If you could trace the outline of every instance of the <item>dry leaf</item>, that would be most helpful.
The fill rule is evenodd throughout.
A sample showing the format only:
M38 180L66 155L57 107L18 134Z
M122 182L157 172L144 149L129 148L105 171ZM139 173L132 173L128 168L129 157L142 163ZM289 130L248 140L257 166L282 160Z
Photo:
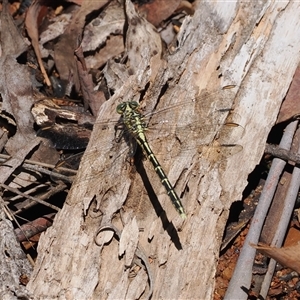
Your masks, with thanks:
M154 27L137 13L131 1L127 0L126 3L126 11L128 22L128 27L126 41L126 45L128 58L130 67L132 74L137 74L141 70L145 70L150 63L151 78L155 78L155 77L160 66L162 49L162 44L160 36ZM147 47L143 47L142 45L148 45Z
M81 90L83 97L85 108L85 110L87 110L89 106L94 116L97 116L100 106L105 102L105 98L104 93L100 91L98 92L94 91L94 88L91 74L89 74L85 63L85 59L83 53L82 47L80 46L75 52L77 59L77 67Z
M299 89L300 91L300 67L298 66L295 72L293 80L290 87L287 95L282 105L277 119L277 123L280 123L290 119L297 114L299 114L300 112Z
M261 244L257 245L251 244L252 247L256 248L260 252L272 258L282 265L290 268L294 270L299 273L300 273L300 244L299 244L292 246L279 248L271 247L267 245Z
M54 59L56 67L59 73L61 79L67 81L72 82L75 86L75 88L78 92L80 88L80 79L78 75L77 63L74 57L74 52L80 45L82 39L83 31L85 24L87 14L88 16L92 11L98 10L106 4L107 4L109 0L98 1L92 0L85 0L80 9L76 13L68 27L64 33L60 38L54 49L55 55Z
M181 1L182 0L155 0L141 6L138 9L141 14L146 16L146 19L155 26L157 26L164 20L165 20L171 16L178 7Z
M51 83L49 79L45 69L43 65L41 53L39 46L38 21L38 19L40 11L42 7L43 0L34 0L26 13L25 24L27 31L28 34L30 38L40 67L40 69L44 77L45 82L47 86L51 86Z
M1 16L1 42L2 54L0 58L0 91L2 99L2 110L13 117L16 123L17 129L16 133L7 143L5 147L8 153L13 156L10 160L0 167L0 181L3 183L22 162L28 154L40 141L36 139L33 127L33 118L31 114L31 108L34 102L32 91L32 84L27 66L18 63L16 58L28 48L23 38L18 31L7 8L7 1L3 2L3 10Z

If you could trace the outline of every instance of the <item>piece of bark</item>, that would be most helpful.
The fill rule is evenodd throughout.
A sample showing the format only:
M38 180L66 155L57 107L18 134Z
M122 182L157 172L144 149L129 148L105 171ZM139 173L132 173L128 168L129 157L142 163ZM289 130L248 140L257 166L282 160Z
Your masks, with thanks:
M0 167L0 181L4 182L23 161L30 151L39 144L39 139L36 138L33 128L33 118L31 114L31 108L34 101L29 72L26 66L18 63L16 59L20 55L27 49L27 45L24 39L20 34L13 21L8 11L7 5L7 1L3 2L3 10L1 14L1 47L2 51L0 59L0 92L2 99L2 105L1 109L14 118L16 125L16 134L10 138L5 146L6 151L13 157L10 161Z
M269 131L275 122L281 103L300 59L300 46L297 42L299 28L298 24L300 8L298 3L242 3L197 2L194 17L186 17L178 35L177 47L172 54L166 53L163 59L154 52L142 53L144 61L139 61L141 53L137 51L138 57L132 58L133 70L116 91L113 97L101 107L98 122L95 126L86 155L83 159L77 179L61 212L57 214L54 224L40 240L37 264L28 287L37 296L81 298L88 299L125 299L128 295L128 289L131 283L130 270L125 268L124 257L119 257L119 244L115 238L107 239L107 243L96 246L94 239L98 229L111 223L121 231L129 219L135 215L139 229L138 241L145 251L154 279L153 299L209 299L213 297L215 271L221 240L231 204L242 197L242 192L247 183L248 175L260 161ZM178 194L183 195L182 201L187 213L187 219L184 224L172 205L154 171L149 168L149 161L142 162L138 172L130 172L131 168L119 159L118 145L113 149L114 129L104 130L104 121L114 118L116 105L119 101L139 100L143 94L143 103L147 108L165 108L165 112L171 114L166 108L179 102L195 101L194 111L187 105L179 105L171 112L175 123L202 123L210 100L211 107L226 91L220 89L225 86L236 86L223 107L233 106L245 130L241 142L244 150L221 162L210 160L207 153L200 153L191 146L198 144L199 132L193 138L190 132L186 132L186 142L191 144L189 150L181 152L180 139L172 132L151 144L155 152L167 145L169 152L165 150L165 158L171 153L171 158L161 161ZM130 28L127 37L131 37L132 49L152 49L151 39L134 40L134 28ZM203 98L203 91L210 93L217 89L221 90L214 97ZM140 298L146 297L150 284L141 285L144 293ZM149 282L149 275L144 277L145 269L142 263L140 277ZM126 1L127 10L134 14L130 1ZM285 76L274 76L285 69ZM148 26L142 20L136 26Z
M93 116L97 116L100 107L105 101L106 100L103 92L99 91L94 91L94 86L91 74L88 74L88 71L86 66L85 59L83 53L82 47L80 46L79 48L75 50L75 52L77 60L77 67L81 90L83 97L83 101L85 110L89 109L90 108L93 115Z
M275 157L279 158L286 161L291 161L296 164L300 164L300 155L292 151L291 151L284 149L281 148L275 145L267 144L266 146L265 153L270 154Z
M296 115L299 119L300 109L299 96L298 98L300 87L300 66L298 66L294 75L294 77L291 85L289 89L289 92L283 103L278 116L277 123L285 122L286 121L295 117Z
M93 12L93 11L98 10L102 7L107 4L108 0L87 0L82 3L80 9L76 13L73 18L71 22L68 26L63 35L60 36L58 43L56 43L54 48L55 56L54 55L55 64L60 76L60 79L64 80L70 83L74 83L76 91L79 91L80 87L80 80L78 76L77 66L76 61L74 55L75 50L79 47L82 39L84 25L85 25L86 16Z
M21 284L21 278L29 278L32 271L32 267L29 262L26 256L20 246L19 242L18 242L14 233L13 227L10 221L6 219L1 206L0 209L0 232L1 236L0 241L0 251L1 255L0 260L0 274L1 278L0 293L0 298L9 300L16 299L34 299L32 294Z
M31 222L29 222L21 226L21 228L18 228L14 231L18 241L22 242L26 241L35 235L44 231L49 227L52 225L53 214L49 214L35 220Z

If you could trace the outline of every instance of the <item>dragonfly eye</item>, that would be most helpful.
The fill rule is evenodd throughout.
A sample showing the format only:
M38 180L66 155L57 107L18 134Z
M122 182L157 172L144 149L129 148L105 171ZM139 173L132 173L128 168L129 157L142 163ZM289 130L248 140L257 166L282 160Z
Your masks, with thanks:
M129 105L132 110L134 110L140 105L135 101L131 101L127 103L129 104Z
M125 112L126 106L126 102L123 102L119 104L116 109L117 113L122 114Z

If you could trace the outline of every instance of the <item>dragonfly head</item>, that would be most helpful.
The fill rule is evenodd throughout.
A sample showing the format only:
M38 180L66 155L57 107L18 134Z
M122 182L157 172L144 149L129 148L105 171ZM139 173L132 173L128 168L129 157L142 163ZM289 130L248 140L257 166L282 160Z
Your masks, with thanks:
M124 114L126 110L127 111L132 111L136 110L136 108L140 105L135 101L125 101L127 102L123 102L118 105L116 109L117 113L122 114Z

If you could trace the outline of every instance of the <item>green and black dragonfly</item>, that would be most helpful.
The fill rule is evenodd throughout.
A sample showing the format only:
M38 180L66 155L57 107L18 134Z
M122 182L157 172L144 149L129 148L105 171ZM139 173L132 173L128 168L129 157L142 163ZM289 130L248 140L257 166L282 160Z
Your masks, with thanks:
M139 105L136 101L127 101L119 104L116 110L121 116L118 126L121 126L121 132L125 132L130 135L131 139L136 141L152 164L162 183L175 208L182 218L185 219L186 215L185 210L180 199L155 155L154 154L148 142L145 132L148 128L146 117L140 112ZM242 148L241 146L234 144L226 144L220 145L220 151L228 151L229 148L231 153L238 153ZM226 122L226 131L234 130L241 133L244 129L236 123L232 122ZM229 113L229 109L220 109L217 113L222 114ZM198 126L187 126L187 130L193 130L197 127L199 130L199 123ZM166 108L161 111L166 112ZM169 122L167 126L171 126ZM176 106L178 109L178 103ZM227 148L227 150L223 149Z

